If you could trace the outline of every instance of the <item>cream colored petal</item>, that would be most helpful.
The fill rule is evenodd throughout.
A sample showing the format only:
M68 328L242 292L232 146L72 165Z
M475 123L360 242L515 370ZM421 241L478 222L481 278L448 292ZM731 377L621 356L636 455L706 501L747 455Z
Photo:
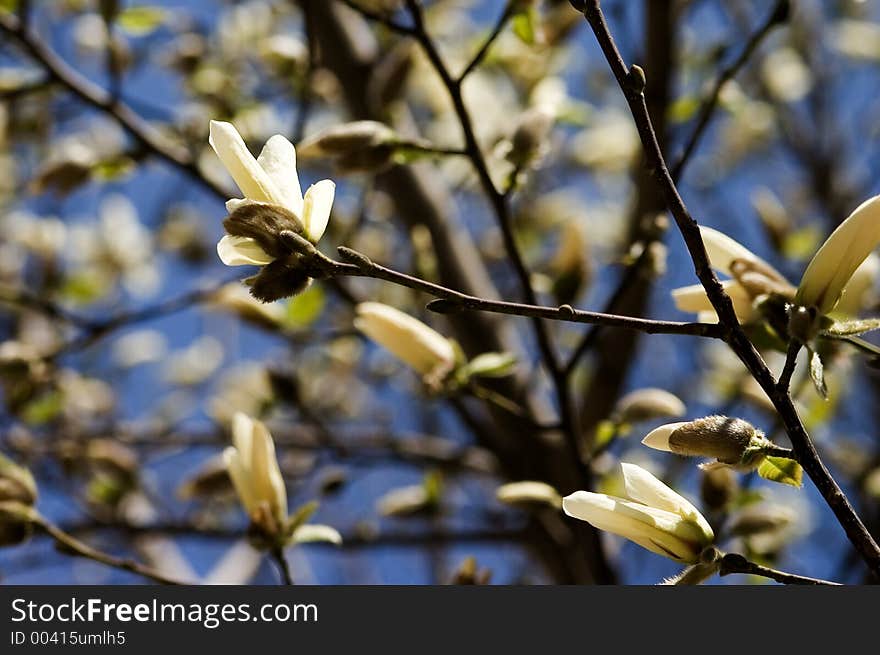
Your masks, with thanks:
M318 242L325 231L328 224L335 195L335 183L330 180L323 180L309 187L306 192L303 205L303 222L307 237L314 243Z
M265 265L272 262L273 258L269 255L258 245L256 241L248 237L226 235L217 243L217 252L220 259L228 266L251 265Z
M828 238L813 257L801 280L795 300L798 304L816 307L821 314L827 314L835 307L848 282L856 270L880 242L880 196L876 196L864 202L847 217Z
M531 503L542 503L557 508L561 508L561 497L554 487L546 483L538 481L519 481L501 485L496 491L496 498L501 502L508 504Z
M295 529L291 537L291 541L295 543L328 542L338 545L342 545L342 536L336 529L328 525L316 524L305 524Z
M453 366L455 353L452 345L448 339L420 321L390 306L374 302L367 302L357 305L357 316L354 323L355 327L423 375L430 373L438 366Z
M692 313L712 312L714 319L707 322L717 322L717 316L712 305L701 284L697 284L673 289L671 293L674 303L680 311ZM754 315L753 302L747 291L735 280L722 280L721 284L733 303L734 310L741 323L747 321Z
M624 537L655 553L681 561L694 561L702 548L698 541L683 539L675 534L676 527L685 522L677 515L659 510L652 510L640 504L601 494L583 491L578 491L563 499L563 508L566 514L589 523L598 529Z
M267 501L276 519L280 521L287 517L287 508L286 491L275 454L274 443L269 432L263 423L255 420L253 424L253 442L251 456L251 471L258 500Z
M221 161L244 195L249 199L257 201L278 204L282 204L283 199L282 195L269 176L258 163L248 150L246 145L238 132L233 125L227 122L211 121L209 142Z
M627 497L632 500L648 506L665 510L679 515L696 512L695 508L685 499L649 472L638 465L624 462L620 464Z
M226 201L225 206L227 213L231 214L242 207L254 204L261 204L256 201L247 199L234 198Z
M280 134L276 134L267 141L258 158L257 162L269 176L284 199L283 205L298 217L303 217L303 198L296 168L296 151L292 143Z
M866 307L866 303L870 301L869 293L874 287L880 275L880 256L872 252L856 270L845 288L843 293L832 314L840 318L851 318L857 316Z
M667 452L671 452L669 445L669 438L671 434L681 426L686 424L686 422L677 422L663 425L653 430L644 437L642 443L647 446L654 449Z
M253 516L257 506L257 502L251 482L251 478L243 464L240 454L234 447L227 447L223 453L224 463L240 501L245 511L249 516Z
M739 260L748 261L775 272L775 269L744 246L720 231L707 227L700 227L701 234L712 268L727 275L732 277L731 266L733 262ZM775 273L782 279L782 275Z
M233 444L240 456L246 467L250 470L250 465L253 442L253 419L242 412L235 412L232 421L232 434Z

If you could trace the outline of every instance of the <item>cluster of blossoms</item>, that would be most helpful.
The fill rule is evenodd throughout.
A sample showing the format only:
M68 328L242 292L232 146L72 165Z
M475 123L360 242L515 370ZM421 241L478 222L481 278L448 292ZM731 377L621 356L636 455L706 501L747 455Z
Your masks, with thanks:
M783 346L793 340L813 351L818 338L842 338L880 327L880 322L852 322L873 263L866 261L880 241L880 196L864 202L836 229L811 260L797 288L773 267L725 234L709 228L700 228L712 268L730 278L722 283L743 325L767 325ZM266 302L298 293L310 281L301 264L302 248L297 246L297 238L316 244L327 226L334 195L333 181L323 180L301 195L294 146L279 134L270 139L257 159L252 158L238 132L228 123L211 122L211 144L246 198L227 202L226 234L217 246L220 257L227 265L259 265L262 271L247 281L255 297ZM681 563L714 567L719 558L713 528L693 504L637 464L621 463L625 498L581 490L564 497L544 482L526 481L511 483L498 489L498 499L506 503L546 505ZM486 353L467 362L456 343L415 318L380 302L363 302L356 307L355 327L413 369L431 390L451 390L468 384L472 376L508 375L512 370L512 359L504 353ZM274 544L320 538L338 542L338 533L326 526L303 526L302 510L288 518L284 484L268 430L260 422L238 413L233 421L234 446L224 453L226 466L253 526ZM771 480L800 486L800 467L753 426L742 420L719 415L667 424L650 432L642 442L649 447L681 455L713 458L703 467L753 471ZM615 431L628 430L628 423L646 417L684 415L684 405L672 395L652 389L650 394L632 394L614 416ZM704 322L718 319L701 284L672 291L677 308L696 313Z

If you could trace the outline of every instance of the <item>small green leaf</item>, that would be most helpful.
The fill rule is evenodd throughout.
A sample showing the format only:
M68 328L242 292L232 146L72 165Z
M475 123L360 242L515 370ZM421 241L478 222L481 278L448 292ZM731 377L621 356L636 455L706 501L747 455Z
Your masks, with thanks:
M423 486L428 504L435 507L440 502L443 489L443 479L442 474L438 471L429 471L424 477L423 482Z
M802 485L802 467L795 461L787 458L772 456L766 456L758 467L757 472L762 478L779 483L799 487Z
M537 13L534 7L530 7L512 16L512 28L515 35L523 42L528 45L534 45L536 41L537 30L536 32Z
M312 500L300 506L289 516L287 521L286 532L288 536L292 536L297 529L310 519L318 508L319 502Z
M810 356L810 375L815 387L824 400L828 398L827 387L824 378L824 370L822 361L818 353L814 351L811 351Z
M836 321L830 327L823 331L823 334L833 337L858 335L875 330L880 329L880 318L871 318L867 319L861 319L846 321Z
M503 352L490 352L479 355L466 364L463 368L463 373L468 377L472 376L498 378L507 376L513 373L517 363L516 356L511 353Z
M60 413L63 407L63 399L62 394L56 391L51 391L40 396L28 403L22 410L22 419L27 423L31 425L40 425L48 423L57 417Z
M694 95L685 95L675 100L667 111L667 116L670 122L675 123L683 123L688 121L695 116L697 111L701 105L700 99Z
M306 328L319 318L325 306L325 295L323 289L318 285L313 285L289 301L287 307L287 315L285 320L286 326L297 328Z
M593 446L595 451L603 448L619 435L620 431L618 424L616 422L609 420L602 420L597 427Z
M126 9L118 15L116 22L123 30L133 36L144 36L154 31L163 24L166 18L166 13L162 8L145 6L147 7L133 7Z

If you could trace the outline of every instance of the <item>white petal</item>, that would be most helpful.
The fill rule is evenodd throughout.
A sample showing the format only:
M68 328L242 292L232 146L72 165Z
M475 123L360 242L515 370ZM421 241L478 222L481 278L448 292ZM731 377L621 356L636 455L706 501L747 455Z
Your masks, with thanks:
M248 470L244 466L240 453L234 447L228 447L223 451L223 456L227 471L232 481L240 501L247 514L251 517L256 510L257 502Z
M669 445L669 438L671 434L681 426L686 424L686 422L678 422L663 425L653 430L644 437L642 444L654 449L667 452L671 452Z
M701 234L712 268L727 275L732 277L731 266L734 261L740 260L752 262L761 267L775 272L775 269L744 246L720 231L707 227L700 227ZM781 274L776 274L782 279Z
M296 167L296 151L292 143L280 134L276 134L267 141L257 160L259 164L268 175L283 197L283 206L300 218L303 214L303 199Z
M814 256L801 279L796 298L798 304L816 307L821 314L826 314L834 308L851 277L856 270L880 242L880 196L876 196L861 204L828 238Z
M671 293L674 303L679 310L690 313L710 312L714 313L714 309L702 285L698 284L673 289ZM724 280L720 283L731 300L736 314L741 323L748 321L754 313L752 300L747 291L735 280ZM717 322L717 316L710 322Z
M530 503L543 503L557 508L561 507L561 497L555 488L546 483L538 481L520 481L502 485L496 491L496 497L499 501L507 504Z
M260 204L257 201L246 199L233 198L226 201L225 206L227 213L231 214L242 207L247 206L253 204Z
M628 463L621 463L621 469L623 474L626 493L629 498L640 503L676 514L687 520L696 524L709 540L713 539L713 532L708 523L693 504L669 487L646 470L634 464Z
M336 529L328 525L316 524L304 524L295 529L291 537L292 543L328 542L338 545L342 545L342 537Z
M217 253L222 262L228 266L251 265L265 265L272 262L273 258L262 250L255 240L248 237L242 237L226 235L217 243Z
M851 318L859 315L869 300L866 296L874 287L878 278L880 278L880 256L872 252L856 270L848 282L840 299L832 314L842 318Z
M326 229L330 216L331 210L335 195L335 183L330 180L323 180L309 187L305 195L302 215L305 232L310 241L317 244Z
M282 205L283 197L269 176L258 163L248 150L246 145L238 132L233 125L227 122L211 121L209 142L223 164L242 192L248 199Z
M356 328L387 349L422 375L430 373L440 366L453 366L456 353L448 339L420 321L390 306L374 302L368 302L357 305L357 317L354 323Z
M239 411L233 415L232 426L232 436L234 447L238 452L248 469L250 469L250 464L253 440L253 419L244 413Z
M251 455L251 465L253 481L257 497L261 501L267 502L277 521L282 522L287 516L287 505L286 490L275 453L274 443L268 430L262 422L253 420L253 443Z
M648 508L640 504L601 494L583 491L579 491L563 498L563 509L568 515L585 521L602 530L627 538L655 553L681 561L695 561L701 549L697 534L691 535L695 540L686 540L676 535L676 527L683 524L689 525L678 516L669 512Z

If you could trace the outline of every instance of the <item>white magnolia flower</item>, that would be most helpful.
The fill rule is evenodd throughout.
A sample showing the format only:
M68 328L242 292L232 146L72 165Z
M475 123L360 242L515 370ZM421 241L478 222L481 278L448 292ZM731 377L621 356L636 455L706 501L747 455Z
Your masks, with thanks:
M268 532L278 532L287 520L287 502L286 489L276 457L273 441L271 435L263 423L239 412L234 415L232 430L234 446L226 449L223 454L226 466L242 505L252 521Z
M692 504L647 471L634 464L621 463L627 498L620 498L598 493L579 491L563 498L563 510L568 515L588 522L597 528L626 538L653 552L683 563L694 563L698 561L701 552L714 541L714 533L707 521Z
M795 302L800 305L816 307L820 314L826 314L833 310L845 292L848 284L856 271L880 242L880 196L874 196L861 204L838 226L816 253L804 273L797 291Z
M734 310L740 322L748 322L754 315L753 302L760 292L773 291L784 293L793 293L793 289L783 276L770 265L735 240L719 231L708 227L699 227L711 267L717 272L728 276L733 279L722 281L722 286L733 302ZM717 316L701 284L673 289L672 296L676 307L681 311L697 313L700 320L717 322Z
M754 301L764 293L777 293L802 307L814 307L819 315L837 314L843 316L856 315L861 308L863 295L873 284L878 261L871 253L880 243L880 196L875 196L864 202L847 217L828 238L815 254L796 289L774 268L730 237L710 228L700 227L701 233L712 268L733 278L721 282L732 301L737 317L743 323L754 317ZM677 307L682 311L697 313L700 320L718 320L701 284L672 290L672 297Z
M365 302L358 305L356 309L357 316L354 322L356 328L388 350L423 376L440 376L452 369L455 362L455 350L450 340L418 320L390 306L375 302Z
M335 184L330 180L323 180L311 186L303 197L297 173L295 147L282 135L276 134L267 141L258 158L253 157L235 127L227 122L211 121L209 143L244 195L245 199L230 199L225 206L230 214L244 206L255 203L279 206L291 213L300 223L304 236L316 244L326 229L335 193ZM226 235L218 242L217 251L222 261L229 266L246 265L265 265L273 261L273 257L267 253L250 237Z

